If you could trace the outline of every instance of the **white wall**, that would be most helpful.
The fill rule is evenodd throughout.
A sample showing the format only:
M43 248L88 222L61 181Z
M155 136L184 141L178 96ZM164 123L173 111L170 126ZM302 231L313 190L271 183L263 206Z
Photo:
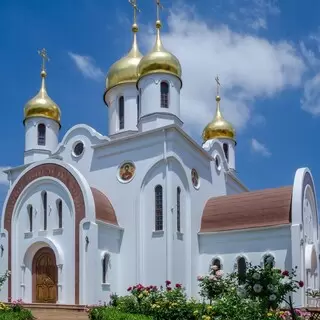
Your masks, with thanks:
M96 301L108 302L111 294L115 292L124 291L119 285L122 275L127 272L131 267L127 265L123 265L120 263L120 248L122 233L122 231L116 228L100 222L98 224L98 250L96 254L98 257L96 266L95 271L97 275L97 287ZM106 277L107 283L102 282L103 271L102 264L104 254L109 254L110 258L109 265L107 269L107 275Z
M106 97L106 100L108 104L108 119L109 123L108 127L109 131L109 136L130 131L135 133L137 130L137 120L138 112L137 99L138 91L134 82L130 84L122 84L115 87L109 90ZM119 123L119 99L122 95L124 98L124 128L120 130Z
M53 120L45 118L39 117L34 117L25 120L25 146L24 163L30 163L35 161L39 161L47 158L53 150L57 147L58 143L58 137L60 128L58 123ZM46 127L45 141L45 145L38 145L38 125L43 123Z
M44 178L30 184L23 193L19 199L13 217L12 238L12 255L13 259L12 268L12 283L13 287L12 294L13 299L21 298L26 302L32 302L32 260L34 255L41 246L53 246L61 256L56 256L57 264L62 263L63 258L64 259L61 277L59 279L58 298L60 303L74 303L74 268L75 264L74 259L75 255L74 248L74 208L68 192L62 184L54 179L48 179ZM47 231L43 227L43 211L41 194L43 190L47 191L48 206L47 225ZM63 229L58 229L57 207L56 202L60 198L63 202ZM27 208L30 203L33 207L33 232L29 232L29 221ZM22 270L21 266L25 266L25 271Z
M275 265L277 268L292 270L291 245L291 237L290 226L262 229L250 229L239 231L235 231L206 234L199 234L200 254L199 267L197 275L203 275L208 274L211 263L214 258L220 258L223 265L223 272L230 273L234 271L234 266L237 260L240 255L244 256L248 261L254 265L261 265L264 255L268 253L275 257Z

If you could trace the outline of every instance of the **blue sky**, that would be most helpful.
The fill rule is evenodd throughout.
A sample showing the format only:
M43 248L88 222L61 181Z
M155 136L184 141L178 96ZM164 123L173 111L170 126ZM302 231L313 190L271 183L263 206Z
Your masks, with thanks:
M218 73L222 83L222 106L225 117L235 124L237 131L237 169L242 180L251 190L292 184L296 168L307 166L311 169L316 183L320 185L319 147L318 136L320 125L320 44L319 0L309 0L307 5L301 0L193 0L179 1L163 0L164 9L162 13L164 45L178 56L183 67L182 116L188 132L199 142L203 127L213 115L215 110L214 97L215 93L214 78ZM40 85L39 71L41 62L36 50L46 47L49 55L47 90L51 98L57 102L62 111L62 124L61 137L72 126L79 123L86 123L102 133L107 134L107 109L102 100L105 77L110 65L126 53L130 49L132 9L127 0L57 0L53 1L31 0L2 0L0 4L0 21L1 63L0 72L2 123L0 130L2 150L0 167L22 165L24 145L23 108L26 102L37 93ZM137 0L142 11L139 15L139 42L141 51L145 54L153 42L153 27L155 19L155 5L153 0Z

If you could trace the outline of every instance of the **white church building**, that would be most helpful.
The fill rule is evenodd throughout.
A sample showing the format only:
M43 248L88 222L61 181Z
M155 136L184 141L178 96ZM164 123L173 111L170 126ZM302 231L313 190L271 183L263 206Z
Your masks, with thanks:
M108 109L109 133L106 137L87 125L80 124L70 128L60 142L58 138L62 120L59 106L47 95L46 85L45 50L39 52L43 59L41 78L42 83L39 93L26 104L24 111L25 143L24 164L6 170L10 186L3 208L0 235L0 273L10 270L12 274L1 290L1 301L20 299L28 303L90 304L108 300L111 293L125 295L129 286L139 283L147 285L162 285L166 279L184 285L189 296L197 296L199 291L197 276L208 273L210 265L216 264L227 273L236 270L244 273L247 263L263 264L266 258L271 257L275 266L284 270L298 266L298 278L305 282L305 287L294 295L295 305L302 306L307 303L305 292L308 288L319 289L319 244L318 215L315 188L311 172L308 168L298 168L290 186L251 192L239 179L236 172L236 137L234 128L221 114L219 92L216 98L216 113L203 132L203 146L199 145L184 131L180 113L180 93L182 89L182 70L178 58L164 48L160 36L161 23L158 15L155 44L152 50L144 56L139 51L136 36L138 29L135 18L133 26L133 45L130 53L112 65L107 75L104 100Z

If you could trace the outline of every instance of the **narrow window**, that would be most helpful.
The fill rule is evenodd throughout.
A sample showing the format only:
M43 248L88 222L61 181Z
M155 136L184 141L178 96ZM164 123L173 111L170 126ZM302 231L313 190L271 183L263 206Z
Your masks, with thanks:
M42 202L43 200L43 230L47 230L47 193L45 192L43 192L43 196L41 197L43 197Z
M105 255L104 253L104 256L102 260L102 283L105 284L107 283L107 273L109 265L110 255L106 253Z
M245 280L247 268L246 261L244 257L240 257L237 262L238 274L239 279L239 283L243 283Z
M227 143L225 143L223 145L223 149L228 163L229 160L229 148Z
M161 93L161 108L168 108L169 106L169 86L167 82L162 81L161 84L161 89L160 87Z
M57 203L58 215L58 228L62 228L62 200L59 199Z
M159 185L155 187L155 231L159 231L163 230L163 193L162 186Z
M220 259L217 258L213 260L212 266L215 266L219 269L217 270L221 270L221 263Z
M124 98L122 95L119 99L119 130L124 129Z
M263 260L263 264L265 268L274 268L275 264L275 258L270 254L268 254L264 256Z
M32 205L30 205L28 206L28 210L29 226L29 232L32 232L33 230L33 209Z
M137 124L139 122L140 112L140 97L138 94L137 99Z
M45 145L46 141L46 126L43 124L39 124L38 127L38 145Z
M181 191L180 187L177 187L177 231L180 232L181 230L181 224L180 207L180 203Z

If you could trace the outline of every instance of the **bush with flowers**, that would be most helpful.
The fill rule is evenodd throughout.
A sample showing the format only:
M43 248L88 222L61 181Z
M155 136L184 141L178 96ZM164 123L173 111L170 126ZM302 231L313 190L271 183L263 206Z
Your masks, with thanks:
M310 318L310 314L293 308L291 301L288 297L303 286L303 282L295 280L296 270L288 271L281 271L269 265L264 267L248 265L245 273L241 276L237 273L225 275L216 265L212 267L209 274L205 276L199 276L198 280L202 302L192 299L188 299L181 284L172 284L168 281L162 286L144 286L140 284L127 288L129 295L124 297L112 296L109 306L101 307L104 312L119 312L123 315L143 315L154 320L258 320L306 320ZM102 317L95 316L96 309L90 309L89 314L90 319L94 320L111 319L106 316ZM280 311L280 307L286 301L288 305L289 311Z
M6 303L0 302L0 319L3 320L30 320L34 319L30 310L24 309L22 305L23 301L20 299L13 301L10 303ZM6 271L4 275L0 276L0 290L7 279L11 276L11 272L10 271Z
M34 318L30 310L25 309L22 305L23 302L20 298L19 300L13 301L10 303L4 304L6 303L0 303L0 319L3 320L33 320Z

